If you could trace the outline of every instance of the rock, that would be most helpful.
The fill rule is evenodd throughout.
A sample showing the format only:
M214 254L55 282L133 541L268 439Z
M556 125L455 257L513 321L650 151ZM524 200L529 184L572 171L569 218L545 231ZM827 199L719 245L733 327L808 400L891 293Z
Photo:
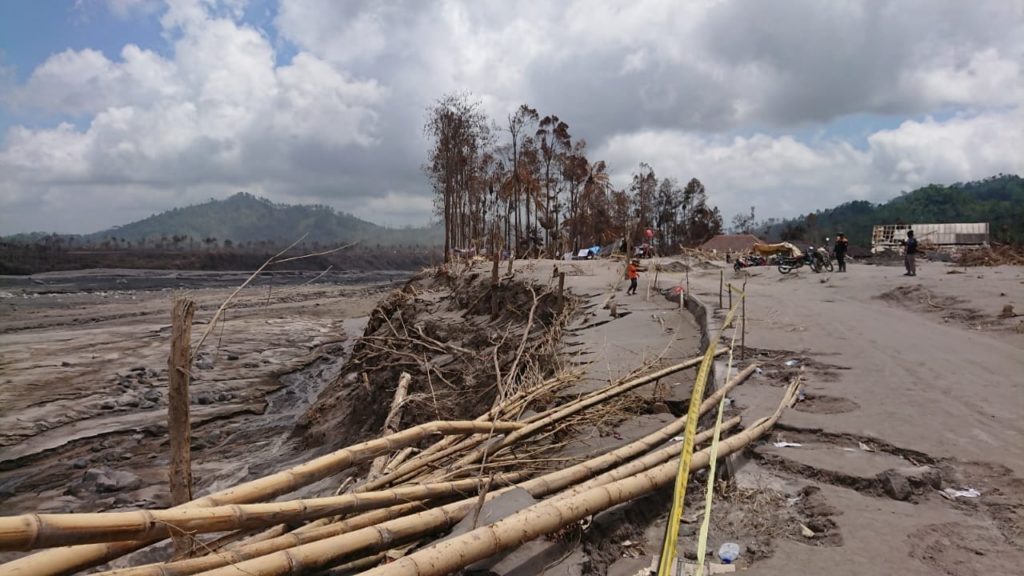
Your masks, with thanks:
M480 526L496 522L538 502L527 492L520 488L515 488L485 503L481 509L476 523ZM473 525L475 513L471 511L465 518L454 526L450 534L446 539L462 535L469 532L475 528Z
M226 355L227 360L232 361L239 360L239 358L240 358L238 354L230 353Z
M766 558L771 555L772 548L771 547L771 540L763 539L746 544L746 555L752 560Z
M233 395L229 393L225 392L220 392L215 396L216 402L228 402L233 399Z
M210 358L206 357L202 357L195 362L196 368L204 370L209 370L214 368L214 363Z
M208 405L213 403L213 399L210 395L203 393L205 394L200 394L196 396L195 403L202 405Z
M139 404L138 408L141 410L148 410L153 408L157 405L153 402L149 401L144 401Z
M122 399L121 404L122 406L132 408L136 408L140 406L140 400L138 397L130 396Z
M891 474L892 471L887 471L880 474L880 479L884 492L890 497L897 500L907 500L912 496L913 492L909 482L906 478L898 474Z
M671 414L671 411L668 405L663 402L657 402L652 405L651 409L651 413L656 414Z
M143 398L149 402L158 403L162 400L162 395L159 390L153 389L147 391L143 394Z
M133 367L129 370L132 372L146 372L147 368L144 366L135 366L137 367Z
M74 469L85 469L88 463L87 459L81 458L83 459L78 459L72 462L71 467Z
M100 408L104 410L113 410L117 405L114 400L105 400L100 404Z
M134 474L124 471L111 471L106 478L102 478L98 481L96 486L98 491L103 492L112 492L139 489L142 485L142 480Z
M906 467L891 469L880 473L878 477L886 494L897 500L908 500L912 495L922 493L929 489L940 489L942 483L941 474L938 469L928 466L919 466L915 467Z
M70 367L71 365L71 363L66 361L62 361L60 365L62 367Z

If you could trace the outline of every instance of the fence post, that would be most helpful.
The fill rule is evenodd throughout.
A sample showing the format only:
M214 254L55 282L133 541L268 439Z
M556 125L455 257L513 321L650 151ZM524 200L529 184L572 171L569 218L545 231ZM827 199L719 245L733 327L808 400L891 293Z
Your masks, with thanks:
M720 269L720 276L719 297L718 308L721 309L723 308L723 295L722 293L723 289L724 275L724 271Z
M746 299L746 280L745 278L742 286L741 307L741 353L740 358L741 360L745 359L745 345L746 323L745 307Z
M172 507L188 502L192 499L192 483L190 453L190 402L189 391L191 360L191 328L196 303L186 296L179 294L174 297L172 308L171 350L168 360L168 429L171 454L169 477ZM191 552L191 542L187 537L172 533L176 550L179 554Z

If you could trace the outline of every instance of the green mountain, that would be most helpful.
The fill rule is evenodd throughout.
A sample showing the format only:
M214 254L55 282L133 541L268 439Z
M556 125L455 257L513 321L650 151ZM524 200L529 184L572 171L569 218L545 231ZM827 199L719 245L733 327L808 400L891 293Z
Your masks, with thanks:
M853 201L835 207L796 218L762 225L759 234L771 240L806 240L816 243L841 231L847 234L852 245L869 246L873 226L882 224L923 223L989 222L991 239L996 242L1017 244L1024 243L1024 177L1000 174L983 180L946 186L933 184L901 195L885 203L875 204L865 201Z
M171 242L177 237L180 244L200 244L209 239L215 239L222 244L226 239L235 244L266 243L275 246L285 246L307 233L305 243L310 244L317 243L328 246L358 241L365 245L399 246L435 246L443 244L443 229L440 225L429 227L394 229L382 227L322 205L297 205L277 204L242 191L224 200L213 200L197 205L172 209L129 224L84 236L85 240L98 243L111 238L123 239L137 245L143 242L154 244Z

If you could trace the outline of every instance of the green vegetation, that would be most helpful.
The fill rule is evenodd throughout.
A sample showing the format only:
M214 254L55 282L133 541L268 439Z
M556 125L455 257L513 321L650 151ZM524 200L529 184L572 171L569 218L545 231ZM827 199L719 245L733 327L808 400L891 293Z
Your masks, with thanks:
M173 209L130 224L86 236L85 241L96 243L111 241L139 245L198 248L216 244L235 245L286 246L308 232L306 243L330 246L357 241L364 244L385 246L412 245L432 246L440 244L442 237L440 227L396 229L385 228L321 205L296 205L276 204L241 191L222 201L214 200L197 205Z
M826 236L833 237L839 231L845 232L854 245L869 246L873 226L883 224L922 223L985 222L990 224L991 239L996 242L1011 244L1024 244L1024 177L1000 174L980 181L954 184L947 186L933 184L904 194L883 204L875 204L865 201L848 202L834 208L779 222L764 223L759 228L759 235L771 240L805 240L818 244Z

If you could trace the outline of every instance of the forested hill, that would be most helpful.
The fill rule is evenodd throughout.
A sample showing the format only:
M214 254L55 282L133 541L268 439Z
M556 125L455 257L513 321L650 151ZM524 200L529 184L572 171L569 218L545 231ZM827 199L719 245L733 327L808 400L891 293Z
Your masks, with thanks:
M262 243L274 246L286 246L308 232L305 242L322 244L326 246L358 241L370 246L378 244L390 246L433 246L441 244L443 239L441 227L394 229L382 227L344 213L339 213L326 206L276 204L246 193L238 193L224 200L212 200L202 204L173 209L126 225L88 235L84 239L99 243L114 238L131 243L197 245L228 240L237 245Z
M827 236L832 237L839 231L845 232L854 245L869 246L872 227L879 224L918 223L989 222L992 240L1005 243L1024 243L1024 177L1003 174L983 180L946 186L932 184L901 195L883 204L860 201L849 202L830 209L788 220L766 224L759 229L760 235L772 240L805 240L816 242Z

